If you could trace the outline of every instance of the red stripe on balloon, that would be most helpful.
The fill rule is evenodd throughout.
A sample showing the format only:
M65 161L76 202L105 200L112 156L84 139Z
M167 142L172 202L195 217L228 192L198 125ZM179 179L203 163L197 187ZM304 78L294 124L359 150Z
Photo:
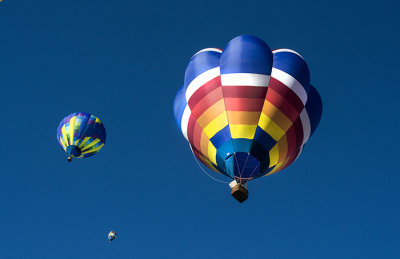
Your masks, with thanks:
M216 77L217 78L212 79L200 87L190 98L188 104L191 109L193 109L199 101L212 92L217 88L221 86L221 81L220 76Z
M260 112L262 109L264 102L264 98L224 98L225 102L226 110L229 111L256 111Z
M196 121L193 134L193 142L191 142L200 152L201 150L201 141L202 129Z
M223 97L222 88L220 87L215 89L207 95L205 96L199 101L197 103L192 109L191 107L192 113L196 118L198 118L209 108L218 101L222 99Z
M291 155L296 149L296 142L297 144L296 138L296 134L295 129L296 128L292 127L286 132L287 139L288 151L287 149L286 157L292 156Z
M287 100L275 90L272 88L268 88L266 99L267 100L276 107L282 112L293 122L299 117L299 113L297 109Z
M267 87L244 86L243 86L223 86L223 92L224 98L260 98L264 99L266 95L267 91Z
M303 110L304 106L300 98L287 86L278 80L272 77L269 84L269 88L274 90L282 96L289 102L292 104L292 105L298 112L299 113Z
M303 128L303 126L300 119L301 118L297 119L295 123L294 123L292 127L294 128L296 139L296 149L300 147L302 143L304 135Z
M197 124L195 117L191 114L188 121L187 131L187 135L189 143L191 143L193 146L194 141L193 143L194 129L196 122Z

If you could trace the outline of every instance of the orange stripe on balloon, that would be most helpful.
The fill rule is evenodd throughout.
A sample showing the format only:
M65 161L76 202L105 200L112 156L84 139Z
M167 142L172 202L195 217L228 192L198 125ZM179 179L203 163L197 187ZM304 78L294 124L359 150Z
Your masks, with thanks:
M262 112L268 117L275 123L284 131L286 132L291 126L293 124L291 120L281 111L271 103L267 100L265 100L265 101Z
M228 116L229 124L238 124L253 125L257 125L260 116L260 112L237 111L229 111L227 112Z
M198 125L197 121L194 126L193 133L193 142L189 142L191 143L199 150L201 150L201 140L202 128Z
M282 161L286 158L287 152L288 151L287 138L285 134L278 142L279 156L278 163Z
M208 157L208 146L210 141L204 132L202 130L200 140L201 153L206 157Z
M222 113L226 110L225 109L224 101L225 100L221 99L204 112L197 120L197 121L199 124L203 129L212 121Z
M223 99L222 88L220 87L215 89L211 92L205 96L198 102L193 106L195 107L190 107L191 109L192 114L197 118L198 118L207 110L216 103L222 100Z

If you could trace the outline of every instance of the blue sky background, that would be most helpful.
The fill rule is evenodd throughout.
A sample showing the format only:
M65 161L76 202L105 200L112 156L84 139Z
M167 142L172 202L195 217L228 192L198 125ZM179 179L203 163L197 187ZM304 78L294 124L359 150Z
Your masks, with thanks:
M235 0L173 1L51 1L3 0L0 4L0 106L2 143L0 147L0 258L139 258L399 258L400 175L397 163L399 150L398 129L400 37L398 11L400 6L394 1L239 1ZM212 181L201 172L193 158L186 141L176 126L172 111L172 102L176 91L183 82L183 73L192 54L205 47L224 47L232 38L242 34L252 34L261 38L272 48L291 48L299 52L307 61L311 71L311 80L322 96L324 108L321 124L298 160L283 172L251 182L249 200L240 205L230 196L229 186ZM107 129L107 142L103 150L94 157L68 163L56 139L57 126L64 116L77 111L90 112L100 117ZM107 242L107 233L112 229L118 233L118 238L112 243Z

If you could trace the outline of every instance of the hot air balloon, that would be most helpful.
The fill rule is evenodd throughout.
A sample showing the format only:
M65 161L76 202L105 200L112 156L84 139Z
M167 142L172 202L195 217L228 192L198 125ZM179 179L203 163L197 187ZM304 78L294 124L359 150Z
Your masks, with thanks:
M108 238L111 243L117 236L116 232L114 231L110 231L108 235Z
M89 113L77 112L69 115L60 122L57 132L57 139L63 150L67 153L69 163L74 158L84 158L92 156L101 150L105 143L106 137L105 129L99 118Z
M279 49L271 51L267 44L255 36L243 35L232 39L223 50L215 48L207 48L195 53L186 68L183 86L178 90L174 102L174 115L178 126L189 143L193 153L205 166L232 179L231 185L231 195L240 202L245 201L249 195L245 185L250 180L279 172L294 162L301 152L304 146L319 124L322 112L322 103L320 95L314 87L310 85L310 74L307 64L301 55L291 49Z

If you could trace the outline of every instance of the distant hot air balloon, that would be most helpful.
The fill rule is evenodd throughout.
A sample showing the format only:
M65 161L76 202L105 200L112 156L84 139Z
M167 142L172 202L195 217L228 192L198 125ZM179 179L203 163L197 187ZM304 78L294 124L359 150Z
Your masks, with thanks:
M85 158L96 154L104 146L106 138L105 128L99 118L89 113L77 112L69 115L60 122L57 132L57 139L63 149L68 155L68 161L70 162L73 157L78 158Z
M196 157L209 168L233 179L231 195L241 202L247 199L248 194L244 184L253 179L278 172L293 163L318 125L322 114L322 100L316 89L310 85L310 75L308 67L302 56L291 49L279 49L271 51L267 44L257 37L245 35L232 39L223 50L212 48L203 49L192 57L186 69L183 86L178 90L174 102L174 113L176 121Z
M111 243L114 239L115 239L117 235L115 231L110 231L108 235L108 238Z

